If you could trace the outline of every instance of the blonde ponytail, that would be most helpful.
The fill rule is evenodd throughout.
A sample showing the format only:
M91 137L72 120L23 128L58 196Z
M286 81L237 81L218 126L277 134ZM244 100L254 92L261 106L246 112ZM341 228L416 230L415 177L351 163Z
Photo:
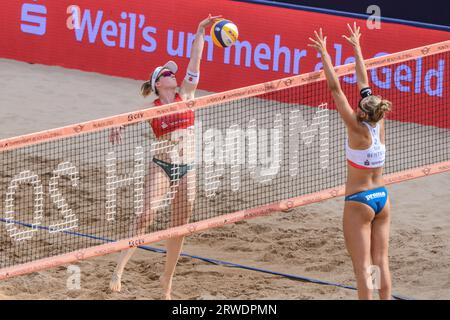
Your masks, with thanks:
M363 120L375 123L379 121L384 118L386 112L391 111L392 105L390 101L383 99L379 96L374 96L372 95L365 98L361 101L362 110L366 113L366 118L365 116Z
M389 101L384 99L383 98L377 106L374 112L373 117L371 117L373 122L377 122L383 118L384 118L385 113L391 111L391 109L392 103Z
M144 98L145 97L149 96L152 92L151 82L149 81L147 81L143 83L141 87L141 94Z

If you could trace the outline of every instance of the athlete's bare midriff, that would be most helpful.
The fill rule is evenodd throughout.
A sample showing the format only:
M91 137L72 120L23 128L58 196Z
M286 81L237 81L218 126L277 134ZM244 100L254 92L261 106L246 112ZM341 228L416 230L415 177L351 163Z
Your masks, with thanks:
M178 129L177 131L166 134L154 139L159 142L161 142L161 146L165 146L160 149L158 148L155 150L153 156L158 159L169 163L175 162L171 155L172 154L178 155L179 159L181 163L193 163L194 146L188 144L187 137L192 137L194 133L194 128L189 128L187 129ZM190 150L185 150L185 148L190 148Z
M359 169L347 164L347 169L348 171L347 176L346 191L346 195L351 195L362 191L369 190L380 187L384 186L383 173L383 168L365 169Z

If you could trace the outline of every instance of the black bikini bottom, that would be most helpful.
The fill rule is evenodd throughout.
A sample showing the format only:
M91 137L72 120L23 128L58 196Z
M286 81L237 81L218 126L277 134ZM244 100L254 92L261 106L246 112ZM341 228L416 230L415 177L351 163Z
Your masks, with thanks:
M171 183L175 182L173 181L181 180L183 176L187 174L188 171L192 169L194 165L192 164L174 164L166 162L156 158L153 158L152 161L163 169L169 178Z

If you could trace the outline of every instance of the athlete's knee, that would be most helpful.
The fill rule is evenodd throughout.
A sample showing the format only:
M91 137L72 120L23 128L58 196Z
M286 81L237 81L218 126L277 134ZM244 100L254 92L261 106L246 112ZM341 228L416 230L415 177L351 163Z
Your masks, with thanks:
M372 253L372 260L373 264L379 266L380 268L384 268L389 265L389 260L387 250L382 250Z
M370 276L370 265L369 263L365 263L363 264L354 266L354 270L355 274L358 279L367 279L368 276Z

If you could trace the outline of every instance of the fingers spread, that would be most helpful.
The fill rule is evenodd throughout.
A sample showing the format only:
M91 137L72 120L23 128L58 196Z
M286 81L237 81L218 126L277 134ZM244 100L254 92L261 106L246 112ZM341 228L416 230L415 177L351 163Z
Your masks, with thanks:
M348 30L351 32L349 33L353 33L353 31L350 25L350 24L347 23Z
M317 40L310 38L308 39L316 45L319 46L320 44Z
M317 39L319 39L319 36L316 30L314 30L314 33Z

